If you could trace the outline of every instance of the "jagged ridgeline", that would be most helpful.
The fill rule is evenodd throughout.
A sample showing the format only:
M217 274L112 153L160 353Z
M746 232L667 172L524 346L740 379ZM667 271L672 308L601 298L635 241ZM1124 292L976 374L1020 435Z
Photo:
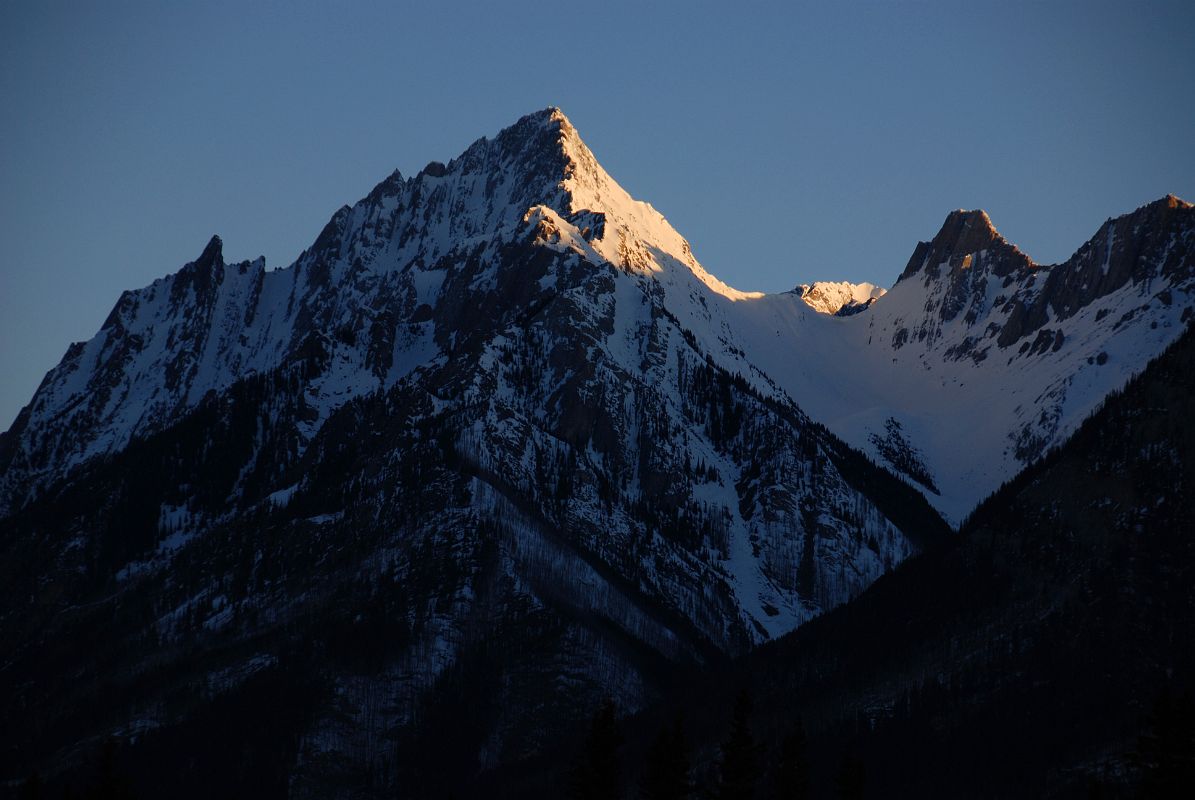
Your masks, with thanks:
M549 109L408 180L393 174L357 205L341 209L295 265L269 273L261 261L226 264L218 238L179 272L122 297L96 338L71 349L0 444L5 515L0 527L3 641L14 643L0 678L6 777L35 766L55 779L80 782L108 736L139 786L169 785L175 795L220 793L230 786L289 784L294 795L322 795L332 786L377 794L472 774L534 753L608 694L629 710L650 701L678 663L714 663L785 632L850 597L948 528L919 494L813 423L769 377L742 360L735 369L694 330L705 304L747 298L706 275L662 216L629 198L601 170L562 114ZM264 704L288 709L258 726ZM227 738L226 730L252 730L243 744Z

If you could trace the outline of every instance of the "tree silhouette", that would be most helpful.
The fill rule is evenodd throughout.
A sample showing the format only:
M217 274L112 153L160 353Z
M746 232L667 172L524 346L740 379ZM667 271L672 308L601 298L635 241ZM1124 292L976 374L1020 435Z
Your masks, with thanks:
M1175 697L1165 686L1154 705L1150 720L1150 732L1139 737L1136 759L1143 772L1142 796L1151 800L1165 800L1195 796L1195 700L1189 692Z
M750 718L752 704L749 692L744 688L737 697L729 735L722 747L722 757L720 763L720 779L717 791L718 800L752 800L755 796L757 782L759 775L758 748L750 728Z
M34 770L22 784L19 797L23 800L42 800L44 793L42 781L38 772Z
M836 796L842 800L862 800L865 794L866 776L864 762L852 753L846 753L841 762L835 780Z
M775 793L776 800L806 800L810 795L810 779L806 735L801 721L799 717L794 728L783 738L776 770Z
M97 771L94 779L85 794L86 800L128 800L133 796L127 780L120 772L117 765L117 742L113 739L108 739L102 744Z
M618 751L624 741L617 724L616 707L613 700L607 699L600 706L591 722L589 731L570 775L569 795L576 800L613 800L619 796L620 790L619 760Z
M640 789L643 800L681 800L690 796L693 788L690 779L690 764L687 741L684 733L683 720L679 716L672 725L663 727L648 751L645 767Z

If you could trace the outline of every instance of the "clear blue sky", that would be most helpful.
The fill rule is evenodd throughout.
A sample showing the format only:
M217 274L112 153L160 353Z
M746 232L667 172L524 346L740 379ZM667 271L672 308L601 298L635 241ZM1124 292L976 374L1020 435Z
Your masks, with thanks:
M312 240L337 206L358 199L395 167L410 175L431 159L448 160L474 140L548 104L562 106L608 171L635 196L653 202L690 241L706 268L738 288L776 291L819 278L892 283L919 239L931 238L950 209L984 207L1004 234L1041 263L1063 260L1106 219L1170 192L1195 200L1195 3L733 3L377 3L61 3L39 0L0 4L0 429L6 428L71 341L92 337L122 290L141 286L195 258L212 233L221 234L230 261L264 254L270 267L286 266Z

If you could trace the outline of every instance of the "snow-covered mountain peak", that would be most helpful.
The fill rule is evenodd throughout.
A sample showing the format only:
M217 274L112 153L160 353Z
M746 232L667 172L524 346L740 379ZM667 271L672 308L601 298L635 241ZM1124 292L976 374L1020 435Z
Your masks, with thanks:
M549 109L547 119L559 132L559 142L566 161L565 178L561 185L567 195L568 211L572 217L596 223L590 240L594 249L601 257L620 268L635 273L656 275L667 287L688 287L694 278L707 289L732 301L759 298L763 293L740 291L729 286L705 270L695 257L689 244L650 203L634 199L604 170L569 120L557 109Z
M633 198L604 170L571 121L556 107L527 115L446 163L433 161L409 179L394 171L354 205L341 207L294 265L266 273L261 261L226 266L217 236L184 268L138 291L125 292L97 337L70 349L0 445L0 510L18 504L80 463L171 425L209 394L223 392L244 376L300 367L309 377L296 447L303 448L343 404L488 346L486 337L556 306L577 308L577 320L602 320L597 337L627 368L656 363L663 344L642 338L665 318L711 360L764 394L780 393L860 449L871 452L941 498L938 506L957 520L988 490L1061 437L1130 373L1129 356L1146 359L1174 337L1195 295L1195 211L1172 194L1108 223L1064 265L1040 266L1001 236L983 210L952 211L931 241L921 242L891 292L869 284L820 282L772 297L733 289L706 272L684 239L654 207ZM973 416L957 412L986 403L981 466L966 473L953 458L957 442L973 425ZM552 336L573 343L579 327L562 323ZM1123 364L1109 341L1125 342ZM1069 383L1082 379L1086 388L1070 392Z
M800 284L793 290L809 307L820 313L832 315L845 316L863 311L886 293L886 289L867 282L859 283L822 281L811 284Z
M506 284L516 296L502 298L512 314L535 292L552 291L553 277L528 286L526 260L510 257L511 250L540 245L567 255L573 264L617 270L648 281L653 296L682 310L682 317L705 313L700 298L710 292L733 301L760 296L728 287L701 268L686 242L653 207L630 197L604 170L562 111L550 108L526 116L490 138L480 138L449 163L433 162L408 180L395 170L355 204L338 208L308 249L290 266L266 273L263 260L226 266L219 237L210 240L198 259L151 285L122 295L98 336L69 352L16 423L0 452L3 477L1 507L95 455L122 449L135 436L145 436L178 419L209 393L222 391L247 373L264 373L316 353L330 365L309 389L317 413L303 435L313 434L328 415L347 400L391 383L457 346L477 315L461 316L460 297ZM434 331L426 322L440 311ZM693 317L690 328L705 324Z
M396 171L355 206L339 210L309 253L325 252L344 260L341 250L327 251L329 243L363 239L382 245L379 234L389 234L391 241L376 255L362 255L358 263L377 269L403 269L412 261L431 264L447 256L450 249L511 241L525 235L527 221L543 217L542 208L558 214L563 227L574 229L563 241L587 259L605 261L625 271L656 277L665 287L688 289L697 284L733 301L759 297L761 293L737 291L709 274L696 260L688 243L651 204L633 199L602 167L573 124L559 108L551 107L526 115L492 137L478 139L463 154L445 164L435 160L407 181ZM573 246L582 238L586 244Z

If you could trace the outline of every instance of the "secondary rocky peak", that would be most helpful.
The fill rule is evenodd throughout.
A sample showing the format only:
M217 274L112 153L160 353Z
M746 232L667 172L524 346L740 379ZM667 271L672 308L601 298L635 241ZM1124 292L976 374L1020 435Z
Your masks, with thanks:
M919 242L899 280L903 280L921 271L931 278L938 278L944 266L948 275L975 266L975 255L987 253L986 262L993 273L1003 277L1020 268L1031 268L1035 265L1027 256L1001 236L985 211L959 209L949 213L937 235L929 242Z
M846 282L816 282L810 285L804 284L799 285L793 290L809 307L820 313L841 316L846 316L866 310L880 297L886 293L885 289L866 282L857 284Z
M990 216L983 209L969 210L960 209L951 213L944 224L948 226L952 225L957 227L958 233L955 243L956 247L962 249L982 249L994 243L1004 241L992 222Z
M435 178L444 177L447 173L447 169L446 165L439 161L433 160L428 163L419 174Z
M1139 208L1125 218L1137 229L1143 224L1168 234L1175 230L1188 228L1195 212L1195 206L1172 194L1169 194Z
M219 236L213 235L205 246L201 254L196 260L185 265L179 272L173 291L177 295L189 286L199 293L205 293L222 279L225 264L222 253L222 241Z
M199 258L194 263L197 268L202 269L209 268L218 263L223 265L222 248L222 239L217 235L213 235L206 245Z
M1161 240L1168 240L1173 235L1185 236L1195 218L1195 207L1171 193L1145 204L1127 214L1114 218L1109 218L1092 239L1081 248L1076 255L1093 244L1104 240L1110 229L1114 238L1123 243L1136 242L1138 247L1157 243Z
M366 201L376 201L386 197L392 197L398 195L401 191L405 181L399 170L395 169L392 173L376 185L366 197Z
M1187 226L1195 209L1193 205L1172 194L1168 194L1163 197L1142 206L1127 215L1110 220L1111 223L1133 228L1139 234L1147 232L1142 229L1143 225L1169 230L1170 227L1176 224L1181 228Z
M172 286L172 295L177 302L189 288L195 292L196 296L209 297L214 289L223 279L226 264L222 252L222 241L219 236L213 235L203 250L199 258L183 267L179 272Z
M1106 221L1091 239L1064 263L1050 268L1046 285L1027 315L1027 321L1045 321L1048 307L1054 317L1065 319L1089 304L1129 284L1146 285L1160 277L1173 286L1185 286L1195 279L1195 207L1171 194L1140 207L1131 213Z

